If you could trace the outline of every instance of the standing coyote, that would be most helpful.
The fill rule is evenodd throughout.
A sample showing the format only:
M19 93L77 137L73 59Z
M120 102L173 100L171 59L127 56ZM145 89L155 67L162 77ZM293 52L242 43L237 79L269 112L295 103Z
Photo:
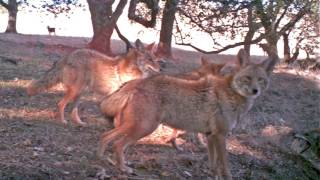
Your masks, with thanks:
M133 170L125 165L124 156L124 152L127 146L150 134L162 123L172 127L193 132L199 132L207 135L209 158L209 163L220 179L232 179L227 160L226 141L227 133L234 128L241 118L252 106L254 101L267 87L269 83L269 77L278 58L277 56L268 59L259 64L251 64L248 56L242 48L238 54L239 69L233 74L229 76L214 76L210 74L197 80L187 80L166 75L160 75L152 76L143 80L133 81L132 86L134 86L133 91L121 101L121 108L115 115L115 122L118 123L114 129L102 134L99 146L97 153L98 157L102 157L107 146L110 142L114 141L114 149L116 157L116 164L120 170L131 173Z
M122 106L121 104L126 102L126 97L127 99L128 95L134 91L136 84L137 84L143 79L137 79L129 82L124 83L118 90L113 93L109 95L104 97L105 98L101 101L100 108L101 111L106 117L110 118L114 118L115 115L121 110ZM188 73L183 74L179 74L173 75L175 77L188 80L196 80L200 78L205 76L206 74L219 75L220 70L223 68L224 64L220 64L210 63L207 59L203 58L201 60L201 64L199 67Z
M86 124L79 118L78 111L79 99L85 89L90 88L93 92L104 95L109 94L115 91L124 83L130 80L140 78L146 77L153 71L159 72L160 68L152 53L148 52L151 47L144 48L139 39L136 42L137 49L132 49L124 56L113 58L92 50L86 49L82 49L76 50L62 60L57 62L44 76L39 79L32 82L27 89L28 95L33 95L38 93L55 85L60 82L64 85L66 90L63 99L57 104L61 122L66 124L67 123L64 117L64 109L69 102L74 102L72 108L71 119L76 123L80 125Z
M53 35L52 34L56 35L55 27L53 27L47 26L47 28L49 35Z
M105 97L102 101L100 105L100 109L103 114L110 119L114 118L115 114L120 111L122 106L122 102L126 102L126 97L134 90L135 86L135 84L139 82L141 80L139 79L135 80L129 82L131 83L126 83L120 88L117 91L110 95ZM209 63L208 59L207 59L203 57L201 59L201 64L199 67L188 73L173 75L176 77L189 80L196 80L208 74L216 75L220 75L220 70L226 65L224 64ZM168 141L172 143L173 147L174 147L179 150L183 150L176 144L176 140L178 136L178 130L174 128L173 127L173 132L171 136ZM200 139L199 135L198 138L193 140L200 140L199 143L204 144ZM115 127L120 123L116 121L117 122L114 122Z

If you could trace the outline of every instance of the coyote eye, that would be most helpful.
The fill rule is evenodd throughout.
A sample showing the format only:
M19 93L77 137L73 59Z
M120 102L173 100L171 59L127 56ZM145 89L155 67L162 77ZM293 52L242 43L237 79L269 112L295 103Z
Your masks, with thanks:
M258 77L258 82L264 83L265 81L265 79L261 77L259 79Z
M251 81L251 77L247 76L245 76L241 78L242 82L250 82Z

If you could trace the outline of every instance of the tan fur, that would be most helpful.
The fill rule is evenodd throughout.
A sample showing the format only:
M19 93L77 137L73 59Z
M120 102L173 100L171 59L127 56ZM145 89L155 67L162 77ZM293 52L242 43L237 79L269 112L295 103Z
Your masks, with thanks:
M106 96L102 101L100 105L101 112L107 117L110 119L110 118L114 118L115 114L120 111L127 99L134 91L134 89L136 85L140 80L134 80L129 83L125 83L118 91L114 93L109 96ZM205 76L205 75L210 74L218 76L220 71L224 66L226 64L222 64L210 63L208 59L202 57L201 60L201 64L199 67L188 73L175 75L175 77L178 77L184 79L191 80L195 80ZM173 127L173 132L171 136L167 142L171 142L174 147L179 150L183 150L176 144L176 140L178 136L178 130L174 128ZM203 141L198 138L194 139L194 141L198 143L200 146L203 145ZM118 124L120 123L118 121L117 123L117 118L115 118L114 124L116 128Z
M115 114L120 111L121 107L122 107L122 103L126 103L125 102L128 97L128 95L132 93L135 87L135 85L141 80L134 80L129 83L125 83L117 90L118 91L111 94L103 99L100 105L100 108L104 115L108 117L114 117ZM198 79L206 74L218 75L220 70L224 65L225 64L221 64L209 63L207 59L202 58L201 60L202 62L201 66L188 73L175 75L174 77L177 77L188 80L194 80ZM109 103L107 102L110 101Z
M135 87L128 97L125 103L123 103L120 111L115 114L115 118L117 118L119 123L115 129L102 134L97 154L100 158L105 150L108 143L114 141L114 150L116 154L116 159L117 165L122 171L131 172L133 170L124 164L124 151L127 146L150 134L162 123L172 127L192 132L199 132L207 135L209 158L209 162L214 171L217 173L219 178L232 180L227 160L226 141L226 135L238 122L241 118L251 107L255 98L257 97L266 89L269 82L269 74L272 70L275 62L277 58L269 59L258 65L251 64L248 57L245 54L244 50L240 50L238 59L241 66L235 74L227 77L208 75L196 80L187 80L166 75L159 75L133 82Z
M60 82L65 86L65 94L62 100L58 104L58 108L61 122L66 123L64 116L64 109L69 102L74 102L71 115L74 122L78 124L84 124L79 117L78 112L79 98L86 88L96 93L106 95L115 91L124 83L130 80L149 76L152 71L159 71L159 65L154 61L155 57L148 53L147 50L135 49L131 49L128 54L114 58L107 56L95 51L87 49L80 49L74 51L61 61L57 62L54 67L47 72L43 77L31 83L27 89L28 95L33 95L47 89Z

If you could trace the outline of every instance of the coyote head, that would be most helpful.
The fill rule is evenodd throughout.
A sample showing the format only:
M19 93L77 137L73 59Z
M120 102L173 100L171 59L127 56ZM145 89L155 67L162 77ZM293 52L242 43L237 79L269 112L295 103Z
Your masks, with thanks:
M159 72L160 70L160 66L158 60L158 58L154 55L152 51L154 44L154 43L151 44L145 47L139 39L137 39L135 43L136 48L134 48L130 49L127 56L130 60L134 60L139 69L142 73L144 77L145 77L155 72Z
M264 90L266 90L269 84L269 76L273 69L275 64L278 60L277 56L269 58L258 64L253 64L255 63L250 62L250 59L248 55L243 48L238 53L238 59L239 67L238 71L234 74L232 82L232 87L236 92L245 97L254 98L258 97Z
M203 57L201 57L201 64L199 68L195 71L200 77L201 75L201 77L206 75L207 74L221 75L221 73L220 73L222 69L223 67L224 69L225 64L221 64L211 63L210 62L207 58Z

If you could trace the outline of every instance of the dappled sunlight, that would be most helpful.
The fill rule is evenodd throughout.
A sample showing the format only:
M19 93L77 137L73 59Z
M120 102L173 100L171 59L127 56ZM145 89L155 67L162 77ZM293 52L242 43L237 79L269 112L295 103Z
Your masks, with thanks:
M305 70L303 70L295 68L288 68L287 65L278 65L280 66L273 71L276 73L285 73L290 74L296 76L300 76L307 79L315 82L316 83L317 79L319 82L320 78L320 72ZM317 83L318 85L320 84L318 83Z
M261 133L262 137L274 137L279 136L286 135L292 132L294 130L290 127L284 126L279 126L269 125L267 126L261 130Z
M29 85L31 81L30 80L26 80L14 79L15 80L1 81L0 82L0 87L3 88L25 88Z
M37 108L32 108L28 107L24 108L1 108L0 106L0 119L14 119L33 120L42 120L53 119L54 121L55 112L49 109L41 110Z
M148 136L145 137L138 141L141 143L146 144L150 144L167 145L168 143L168 141L171 137L173 130L173 129L169 127L164 125L160 125L153 133Z
M241 155L243 154L252 156L258 159L262 160L266 159L266 157L261 150L260 152L259 149L248 146L249 145L244 145L239 139L235 138L229 138L227 141L227 147L228 151L232 153L237 155Z
M15 80L1 81L0 82L0 87L4 89L15 89L20 88L25 89L29 86L32 81L33 80L29 80L13 79ZM46 91L46 92L53 93L57 93L65 90L62 84L60 83L58 84ZM43 93L45 92L41 92L39 94Z

